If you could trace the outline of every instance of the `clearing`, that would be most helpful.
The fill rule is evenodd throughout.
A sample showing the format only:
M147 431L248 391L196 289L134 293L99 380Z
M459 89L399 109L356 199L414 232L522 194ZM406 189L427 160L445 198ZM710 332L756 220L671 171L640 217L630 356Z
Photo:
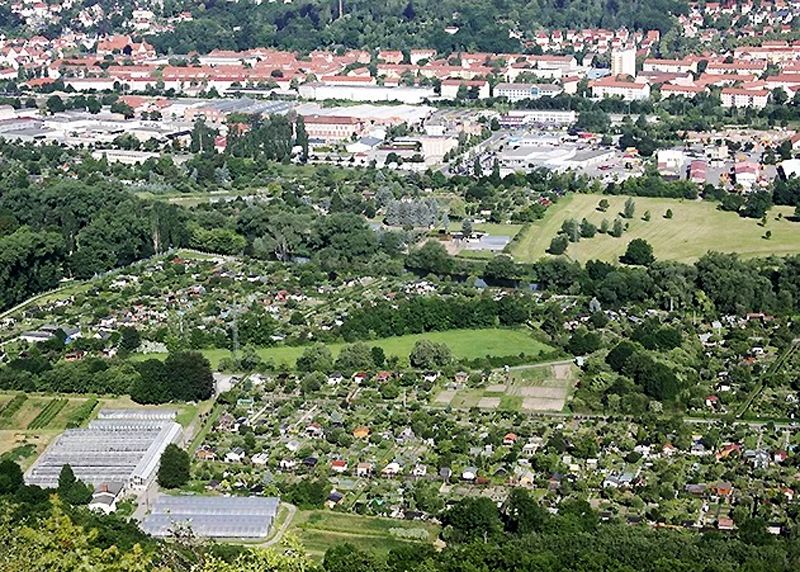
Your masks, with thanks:
M520 329L474 329L454 330L416 334L364 341L367 346L377 346L382 348L387 356L397 356L405 361L416 342L423 339L446 344L451 350L455 358L469 360L493 356L516 356L522 354L536 356L552 350L550 346L533 338L528 331ZM275 365L293 368L297 358L301 356L306 346L277 346L256 349L261 359L273 361ZM222 349L201 350L216 370L221 359L232 356L230 351ZM335 357L346 343L327 344ZM165 354L138 354L134 359L164 358Z
M419 521L407 521L317 510L298 511L290 527L288 532L297 536L309 553L318 558L322 557L328 548L346 542L352 544L358 548L384 554L393 548L411 543L432 544L438 537L439 527L433 524Z
M573 390L576 379L576 371L571 362L560 362L556 363L513 368L508 371L494 371L485 386L474 387L452 388L449 383L433 400L435 406L449 406L462 409L476 407L482 409L497 409L524 412L562 411Z
M766 226L761 228L758 220L742 218L734 213L717 210L717 203L676 199L633 197L637 209L631 220L622 219L631 226L620 238L598 234L593 238L585 238L569 245L565 256L581 262L594 259L616 262L625 251L628 243L635 238L643 238L651 244L657 259L693 262L709 251L734 252L746 257L792 254L800 252L800 223L791 219L793 207L773 207L769 213ZM511 252L519 262L530 262L544 257L552 239L557 234L565 220L573 218L580 222L584 217L599 227L604 218L613 223L628 197L591 194L572 194L561 199L548 209L544 218L532 224L519 241L511 246ZM605 213L596 209L601 198L608 200L610 206ZM651 212L651 221L644 221L642 217L646 210ZM674 213L671 219L663 218L668 208ZM768 240L762 237L768 229L773 236Z

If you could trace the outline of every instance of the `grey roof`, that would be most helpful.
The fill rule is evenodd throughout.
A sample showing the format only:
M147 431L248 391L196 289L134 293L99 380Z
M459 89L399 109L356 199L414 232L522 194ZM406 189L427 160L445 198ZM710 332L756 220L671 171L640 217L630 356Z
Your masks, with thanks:
M376 137L370 136L366 136L359 139L358 142L368 146L373 147L383 142L383 139Z
M163 451L169 443L177 441L181 432L181 426L170 420L126 418L92 420L87 428L68 429L53 442L28 471L25 477L26 483L47 487L56 487L61 469L65 464L69 464L78 478L94 486L115 482L140 485L146 483L154 474Z
M261 538L267 535L277 513L280 501L274 497L220 497L198 496L176 496L162 495L157 499L151 514L146 517L141 526L144 531L155 536L169 536L176 526L188 526L197 535L203 537L232 538Z

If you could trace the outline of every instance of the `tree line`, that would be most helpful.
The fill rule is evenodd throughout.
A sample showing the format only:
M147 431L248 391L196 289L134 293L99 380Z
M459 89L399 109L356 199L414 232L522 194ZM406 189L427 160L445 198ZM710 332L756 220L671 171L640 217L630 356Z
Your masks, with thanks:
M524 47L521 41L509 33L510 29L530 31L540 29L603 27L612 29L624 26L634 29L667 31L676 24L675 15L688 12L688 5L681 0L637 0L624 5L606 0L543 0L539 2L428 0L393 0L386 2L333 2L326 0L306 0L302 2L250 4L215 2L193 10L193 20L176 24L175 29L148 36L148 40L162 53L187 54L193 51L206 53L214 49L242 50L269 46L308 53L319 48L377 48L405 50L411 47L429 47L445 54L465 50L498 53L519 53Z
M130 362L89 357L75 362L66 362L59 359L60 353L55 350L48 352L45 343L32 348L24 357L15 358L0 368L0 389L12 391L124 395L129 394L137 403L156 404L177 401L200 401L212 397L214 384L209 362L200 353L186 351L169 354L163 361L153 359L137 364Z
M0 188L0 307L8 307L34 294L54 287L62 277L86 278L184 244L187 240L184 218L178 208L165 203L138 199L124 189L103 185L93 186L64 181L38 188L28 185Z
M743 260L736 254L709 252L693 264L655 260L645 267L627 267L592 259L584 264L561 257L545 258L531 264L518 264L506 255L499 255L487 264L456 259L448 254L439 242L431 241L411 251L405 261L407 268L420 273L460 279L467 273L508 280L517 286L556 293L596 297L604 306L617 307L633 304L653 304L661 308L699 308L708 313L735 314L756 311L782 313L800 310L800 255Z
M498 301L490 297L480 297L470 298L459 296L450 297L428 296L414 297L397 302L381 301L367 305L351 313L340 328L341 336L347 340L378 338L445 330L519 325L527 321L530 316L532 301L529 297L518 295L501 297Z

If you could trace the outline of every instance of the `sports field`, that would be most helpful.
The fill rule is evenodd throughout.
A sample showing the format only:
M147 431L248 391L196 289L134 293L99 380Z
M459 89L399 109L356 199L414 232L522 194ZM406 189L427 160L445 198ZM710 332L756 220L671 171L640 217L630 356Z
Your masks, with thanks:
M628 243L635 238L643 238L652 244L656 258L690 262L694 261L709 251L734 252L746 257L800 253L800 222L790 219L794 209L790 207L775 207L771 210L765 227L760 226L757 220L742 218L734 213L717 210L716 203L671 199L634 197L637 212L629 222L631 228L619 238L598 234L593 238L570 244L565 254L571 259L583 262L594 259L616 262L625 251ZM549 209L543 219L532 224L525 234L511 247L513 256L520 262L530 262L544 257L552 239L558 232L566 219L573 218L580 222L584 217L599 227L604 218L613 223L628 197L588 194L574 194L563 198ZM597 210L599 201L604 198L609 201L610 207L605 213ZM641 217L649 209L652 219L646 222ZM674 213L670 220L664 217L668 208ZM768 229L773 236L768 240L763 237ZM779 213L783 214L783 219L777 219Z
M523 354L535 356L551 350L551 347L535 339L526 330L502 329L476 329L474 330L453 330L401 336L365 341L365 345L381 347L387 356L397 356L402 359L406 359L417 341L424 339L446 344L451 350L455 358L471 360L488 356L507 356ZM262 359L273 361L276 366L283 365L291 368L304 350L304 346L278 346L261 348L256 351ZM215 369L221 359L230 356L230 351L221 349L202 350ZM341 343L328 344L334 358L345 344ZM157 354L139 355L136 359L161 358L165 356Z

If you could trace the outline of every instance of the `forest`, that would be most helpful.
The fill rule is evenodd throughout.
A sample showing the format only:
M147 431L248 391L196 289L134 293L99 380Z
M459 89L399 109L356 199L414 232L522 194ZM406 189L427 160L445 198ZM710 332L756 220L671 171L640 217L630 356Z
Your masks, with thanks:
M339 13L339 2L335 0L305 0L291 3L207 2L177 2L165 3L165 10L178 13L180 7L192 6L194 19L177 25L174 30L147 37L161 53L185 54L194 51L205 53L215 49L243 50L267 46L306 52L325 47L403 49L418 47L434 48L443 54L462 50L496 52L519 52L523 48L520 40L509 36L509 30L527 34L538 29L601 27L613 29L625 26L632 29L669 31L674 24L674 16L688 11L688 4L680 0L640 0L624 3L617 0L545 0L537 2L506 0L469 0L465 1L397 0L374 2L367 0L342 1L343 11ZM455 25L459 30L451 35L443 29Z
M102 183L87 185L66 181L58 181L40 188L26 184L0 190L0 246L0 256L3 262L0 266L0 307L7 307L23 300L33 294L55 287L61 278L68 277L83 279L187 243L186 226L178 209L165 203L140 200L120 187Z

